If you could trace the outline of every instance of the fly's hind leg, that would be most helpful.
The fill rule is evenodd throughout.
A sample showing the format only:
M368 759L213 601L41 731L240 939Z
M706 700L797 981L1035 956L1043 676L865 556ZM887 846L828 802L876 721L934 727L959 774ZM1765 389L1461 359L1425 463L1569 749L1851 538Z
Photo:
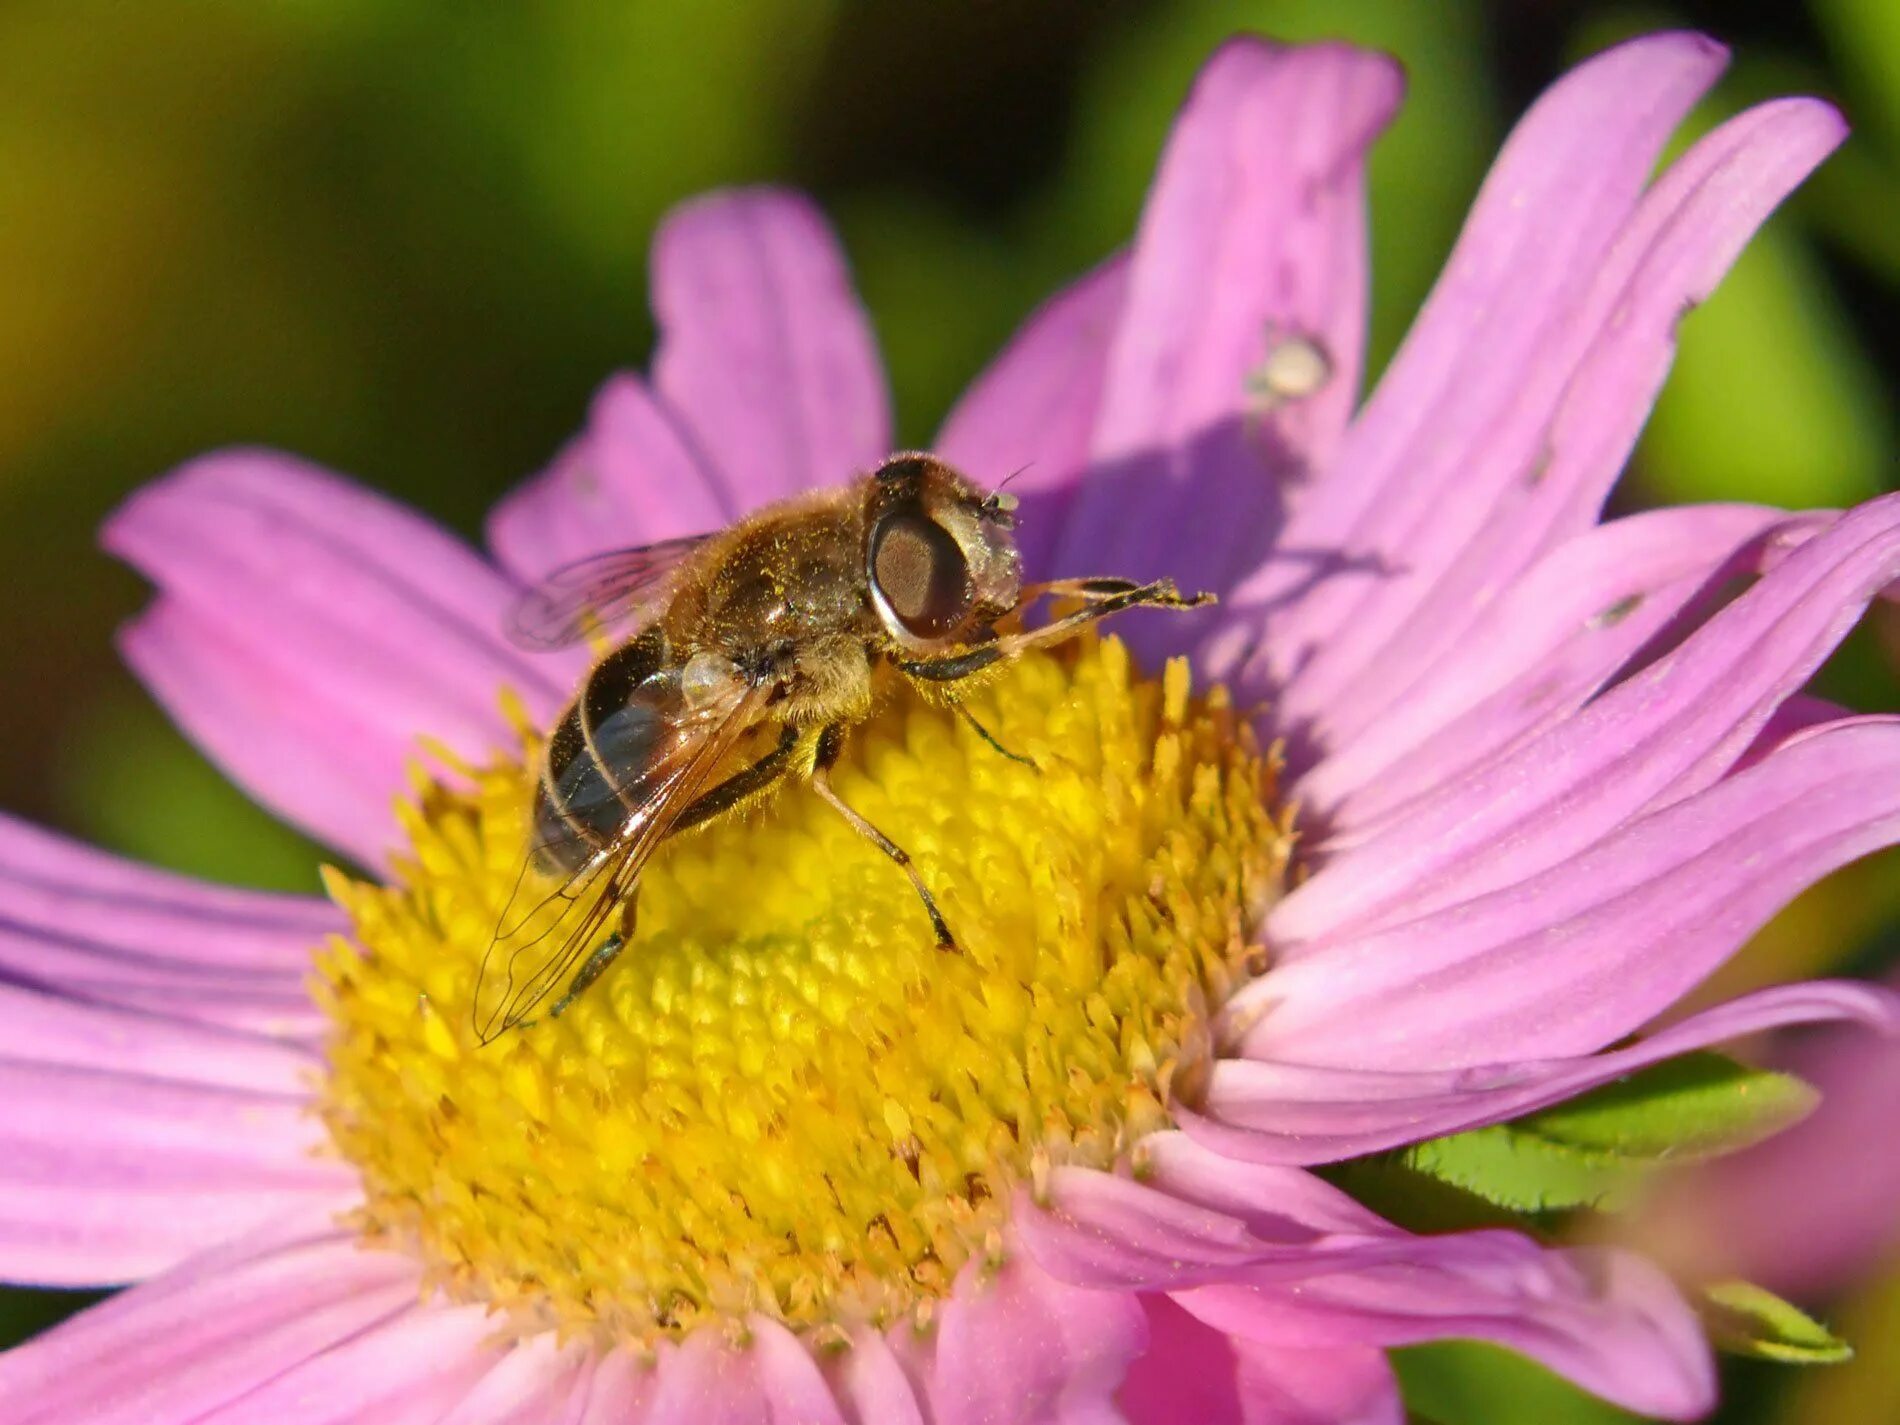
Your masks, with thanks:
M904 870L930 918L939 950L957 952L959 948L931 893L905 850L892 841L867 819L841 799L829 782L829 770L835 763L843 748L843 730L836 726L825 728L819 739L811 779L814 790L861 836L870 842Z
M557 1018L606 971L632 938L637 920L638 890L637 884L629 894L620 913L616 929L585 959L566 990L549 1010L548 1018Z

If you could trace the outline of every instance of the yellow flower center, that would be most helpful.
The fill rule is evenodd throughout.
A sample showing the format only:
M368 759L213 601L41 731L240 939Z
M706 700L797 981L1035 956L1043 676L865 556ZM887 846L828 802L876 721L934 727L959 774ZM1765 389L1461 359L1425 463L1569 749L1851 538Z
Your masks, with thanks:
M1194 1090L1208 1064L1210 1013L1253 971L1252 923L1279 888L1291 834L1271 812L1270 770L1221 691L1191 699L1184 663L1143 681L1114 640L1019 660L982 690L971 711L1032 768L1007 759L946 710L903 692L854 734L832 780L843 797L911 853L960 941L960 954L940 951L906 877L804 786L788 786L757 813L666 842L643 874L638 929L629 949L567 1012L479 1044L470 1011L476 968L524 859L532 779L519 762L469 771L463 786L432 785L407 819L413 846L388 886L330 878L356 932L322 957L320 993L334 1023L323 1112L335 1142L365 1178L364 1231L415 1250L450 1295L499 1303L523 1321L640 1343L759 1311L799 1328L926 1313L968 1259L998 1251L1011 1193L1051 1163L1112 1164Z

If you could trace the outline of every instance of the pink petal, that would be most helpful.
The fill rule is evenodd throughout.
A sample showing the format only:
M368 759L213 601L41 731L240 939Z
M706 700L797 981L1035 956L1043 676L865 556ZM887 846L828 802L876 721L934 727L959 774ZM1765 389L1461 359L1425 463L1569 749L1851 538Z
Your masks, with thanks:
M194 1420L193 1425L348 1425L438 1425L446 1411L475 1387L507 1348L496 1344L497 1324L484 1307L422 1304L313 1353L255 1389Z
M1243 38L1230 42L1205 66L1168 142L1138 233L1124 315L1111 352L1093 445L1094 469L1077 493L1057 567L1144 577L1168 572L1222 589L1259 562L1276 521L1281 493L1274 485L1330 458L1356 393L1363 338L1365 290L1363 154L1398 106L1402 82L1397 66L1384 57L1334 43L1286 49ZM1321 348L1334 370L1317 394L1264 415L1249 410L1248 378L1278 341L1302 338Z
M1358 1345L1398 1346L1452 1338L1488 1339L1531 1357L1599 1396L1635 1412L1675 1420L1697 1419L1715 1404L1715 1371L1699 1323L1667 1277L1639 1257L1626 1253L1538 1250L1538 1256L1506 1266L1483 1256L1469 1262L1443 1245L1458 1239L1423 1239L1419 1262L1309 1279L1296 1288L1236 1284L1195 1288L1173 1296L1178 1304L1216 1330L1272 1342L1291 1355Z
M1149 1349L1133 1363L1118 1398L1132 1425L1403 1425L1405 1413L1389 1366L1382 1351L1360 1348L1328 1350L1283 1349L1211 1330L1162 1295L1141 1297L1149 1327Z
M651 1362L619 1348L598 1361L579 1397L579 1413L561 1425L649 1425L648 1411L658 1382L658 1371Z
M583 1388L595 1362L591 1347L582 1342L559 1343L551 1332L514 1345L439 1421L436 1425L557 1425L570 1403Z
M876 345L835 239L816 208L797 195L767 188L715 193L676 207L657 234L652 255L653 306L662 334L653 362L653 383L719 481L731 504L742 510L805 490L835 484L867 470L889 453L891 436L886 392Z
M1026 568L1034 579L1052 574L1055 547L1085 464L1098 416L1111 342L1121 318L1128 287L1128 259L1120 253L1039 306L1008 345L956 403L932 449L979 484L994 487L1006 479L1022 501L1017 533Z
M1021 1211L1018 1227L1040 1263L1064 1276L1079 1261L1090 1280L1103 1257L1146 1272L1143 1289L1162 1292L1218 1331L1295 1350L1344 1350L1464 1336L1497 1340L1533 1356L1601 1395L1651 1413L1678 1416L1708 1407L1713 1387L1708 1351L1694 1317L1663 1276L1630 1257L1551 1253L1519 1234L1494 1230L1418 1238L1384 1222L1340 1192L1305 1174L1233 1160L1176 1132L1142 1141L1139 1182L1073 1169L1059 1170L1051 1211ZM1193 1216L1228 1219L1256 1241L1256 1263L1211 1262L1190 1239L1175 1257L1150 1251L1118 1252L1114 1245L1134 1231L1156 1245Z
M751 1340L742 1346L730 1345L716 1329L693 1332L676 1348L662 1352L652 1395L641 1425L845 1425L845 1418L809 1350L783 1326L762 1317L750 1320Z
M1518 1117L1689 1051L1792 1024L1853 1019L1900 1035L1900 997L1872 986L1839 981L1815 981L1764 990L1693 1016L1619 1050L1600 1054L1414 1070L1388 1066L1366 1068L1267 1060L1223 1060L1215 1067L1201 1112L1181 1111L1179 1118L1189 1135L1230 1157L1268 1164L1309 1164L1335 1161Z
M1143 1311L1133 1294L1071 1287L1055 1281L1026 1256L1018 1255L998 1269L976 1260L966 1265L939 1316L928 1388L932 1419L939 1425L1025 1425L1046 1420L1112 1420L1110 1404L1130 1363L1146 1346L1146 1325Z
M1494 491L1493 461L1473 471L1473 461L1499 445L1500 422L1537 393L1549 407L1577 359L1584 334L1572 325L1666 138L1723 67L1721 48L1696 35L1656 35L1618 47L1571 72L1543 95L1514 131L1488 177L1443 276L1377 390L1345 439L1337 458L1286 529L1284 547L1344 554L1347 562L1322 582L1301 562L1272 563L1239 591L1239 602L1271 609L1272 633L1266 652L1296 720L1328 707L1305 692L1310 671L1367 600L1401 584L1415 600L1414 582L1438 569L1436 545L1419 548L1419 525L1439 504L1462 505Z
M127 637L127 654L182 724L267 804L356 855L372 858L388 843L391 800L406 790L401 771L425 733L474 759L515 743L500 706L500 689L512 687L537 715L552 712L566 685L556 670L509 646L502 635L512 588L471 551L415 514L288 457L256 452L229 452L201 458L133 496L102 533L105 546L147 574L167 597Z
M1247 1048L1264 1057L1340 1063L1323 1044L1350 1024L1351 1051L1360 1066L1449 1064L1593 1049L1637 1027L1707 975L1796 893L1832 870L1900 838L1900 727L1892 718L1867 718L1812 727L1722 783L1625 826L1579 856L1512 886L1378 929L1302 947L1229 1002L1229 1023L1248 1026Z
M1889 718L1832 725L1792 741L1754 766L1683 802L1637 820L1572 860L1502 890L1367 934L1345 937L1292 958L1238 992L1223 1013L1254 1057L1365 1068L1440 1068L1587 1052L1635 1030L1708 975L1802 888L1858 857L1900 839L1900 725Z
M92 1425L183 1425L269 1381L331 1346L372 1330L412 1306L419 1286L415 1265L401 1254L366 1251L314 1213L193 1258L174 1271L96 1306L0 1357L0 1425L62 1425L82 1419Z
M312 948L343 924L334 908L316 899L227 890L125 862L0 815L0 975L94 1003L155 1011L169 1017L308 1040L322 1022L303 985Z
M897 1355L883 1336L862 1326L851 1333L849 1348L822 1361L839 1404L849 1425L926 1425L926 1417L918 1393Z
M1362 844L1340 853L1274 910L1267 937L1285 954L1304 941L1367 933L1522 882L1573 857L1637 814L1687 797L1721 777L1749 748L1780 703L1796 692L1851 627L1872 596L1900 574L1900 496L1888 496L1854 509L1799 548L1675 650L1517 751L1431 793Z
M0 980L0 1054L7 1060L185 1082L303 1096L322 1069L323 1059L313 1048L292 1045L263 1035L108 1005L91 1004Z
M611 378L594 397L584 433L563 450L549 470L513 493L494 510L488 522L488 541L505 567L525 581L537 580L559 567L595 553L714 530L728 524L741 512L684 443L673 417L655 401L639 377L623 374Z
M162 597L119 633L119 650L134 673L190 739L264 807L365 867L382 868L387 851L401 839L393 806L409 765L419 751L419 727L401 733L391 722L345 702L311 680L292 655L264 658L186 605Z
M1845 136L1839 114L1816 101L1790 100L1752 110L1698 144L1649 194L1597 271L1580 307L1531 365L1498 371L1493 383L1512 392L1510 403L1468 449L1435 423L1430 447L1453 463L1408 472L1413 508L1397 500L1383 510L1393 543L1378 546L1402 562L1403 571L1372 581L1350 579L1366 593L1300 673L1285 702L1290 717L1323 710L1331 739L1344 742L1374 714L1403 700L1415 683L1433 676L1439 656L1464 638L1475 614L1543 548L1590 523L1634 443L1674 355L1674 334L1684 312L1709 294L1759 223Z
M1894 1106L1900 1095L1900 1042L1856 1032L1832 1034L1809 1045L1784 1065L1821 1091L1821 1101L1814 1113L1788 1131L1742 1153L1710 1163L1652 1203L1653 1237L1664 1258L1706 1278L1740 1277L1809 1301L1831 1295L1877 1271L1900 1240L1900 1157L1892 1130Z
M310 1201L329 1201L353 1189L354 1176L343 1164L315 1156L326 1140L304 1093L219 1084L248 1058L281 1081L295 1070L292 1052L263 1040L45 999L49 1043L27 1043L0 1059L0 1279L49 1285L98 1285L138 1279ZM71 1063L87 1047L116 1069ZM31 999L16 992L10 1003L25 1011ZM192 1058L197 1047L212 1056L204 1064ZM24 1013L8 1015L23 1031ZM38 1050L42 1061L16 1056Z
M1440 658L1432 676L1401 704L1378 716L1298 781L1301 805L1315 807L1338 836L1363 837L1367 825L1407 800L1505 752L1579 708L1684 607L1755 563L1751 547L1786 515L1761 507L1716 505L1657 510L1609 522L1558 545L1490 606L1466 638Z

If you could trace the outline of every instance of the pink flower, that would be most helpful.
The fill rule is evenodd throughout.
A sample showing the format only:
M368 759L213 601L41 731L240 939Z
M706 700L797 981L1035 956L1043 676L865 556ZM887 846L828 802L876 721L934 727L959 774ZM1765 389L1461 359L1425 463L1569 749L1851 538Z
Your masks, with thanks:
M0 1360L0 1422L941 1421L1399 1422L1385 1347L1457 1335L1502 1341L1632 1410L1688 1419L1713 1402L1707 1344L1669 1279L1634 1254L1550 1250L1508 1231L1417 1237L1385 1223L1305 1169L1524 1113L1689 1048L1802 1020L1896 1021L1892 1000L1869 986L1812 983L1761 992L1629 1042L1807 882L1900 834L1900 727L1804 700L1806 679L1900 566L1900 500L1808 516L1730 504L1598 519L1670 360L1674 330L1777 202L1842 139L1839 116L1809 99L1763 104L1718 129L1649 183L1662 144L1724 63L1706 39L1664 34L1609 51L1554 86L1513 133L1411 338L1356 416L1365 292L1361 158L1399 102L1396 67L1348 47L1231 43L1209 63L1173 133L1133 245L1047 304L956 408L934 448L983 480L1016 470L1031 570L1176 576L1224 593L1217 616L1128 622L1143 655L1191 651L1197 672L1269 701L1263 730L1286 741L1308 877L1272 908L1263 933L1271 964L1225 1003L1206 1089L1112 1168L1045 1163L1007 1202L994 1252L970 1260L920 1317L798 1331L757 1310L639 1351L517 1329L395 1245L364 1250L350 1213L366 1190L310 1110L327 1068L324 1019L303 988L313 944L350 926L328 903L214 889L124 864L12 822L0 829L0 1142L0 1273L22 1283L139 1285ZM706 197L670 217L654 245L653 294L662 334L650 376L611 379L576 442L492 518L494 565L412 513L289 458L249 451L208 455L145 490L111 521L105 541L160 589L123 641L132 666L195 739L260 800L365 866L398 875L414 818L391 814L424 735L475 765L519 748L497 694L509 687L545 726L582 664L515 652L501 634L515 584L580 554L717 527L758 504L862 472L892 443L879 360L830 233L798 198L751 191ZM1760 578L1719 611L1708 596L1742 574Z

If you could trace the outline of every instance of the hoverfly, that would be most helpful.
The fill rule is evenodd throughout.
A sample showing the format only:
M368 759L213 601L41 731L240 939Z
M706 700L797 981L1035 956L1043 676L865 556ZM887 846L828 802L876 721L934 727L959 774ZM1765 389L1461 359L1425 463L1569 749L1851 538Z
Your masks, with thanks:
M549 1012L557 1016L599 977L632 938L641 870L667 836L714 821L800 778L909 877L941 949L956 950L955 937L906 852L839 797L827 778L852 727L871 716L880 676L894 674L937 692L991 745L1011 756L954 698L953 686L1035 648L1061 641L1105 615L1136 606L1184 609L1211 602L1211 594L1181 595L1171 581L1083 578L1024 585L1014 538L1014 497L985 491L928 454L901 454L847 485L770 504L720 532L604 554L561 569L517 604L511 634L523 645L569 647L618 627L627 635L596 662L545 740L525 865L477 974L475 1026L484 1043L519 1025L579 966ZM1012 619L1045 596L1079 604L1033 630ZM550 875L558 888L522 909L525 888Z

